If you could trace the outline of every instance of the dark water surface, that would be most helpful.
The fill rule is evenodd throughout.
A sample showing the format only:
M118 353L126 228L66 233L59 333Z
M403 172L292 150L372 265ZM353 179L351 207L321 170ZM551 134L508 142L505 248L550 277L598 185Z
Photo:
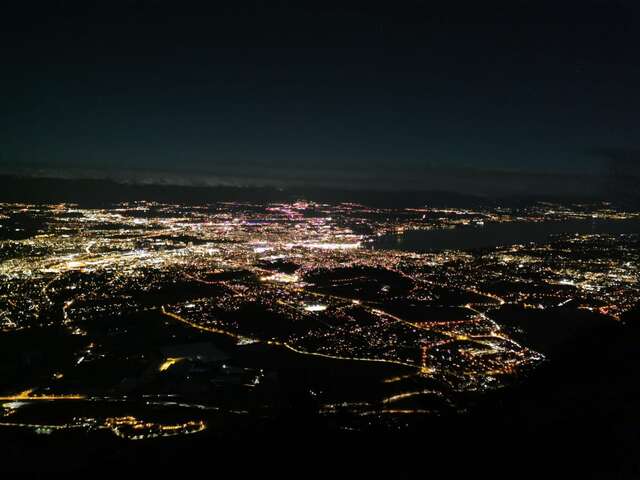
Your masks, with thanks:
M568 234L609 234L640 233L640 219L620 220L595 220L579 220L532 222L489 223L482 226L471 225L441 230L412 230L399 235L392 234L381 237L376 243L376 248L393 249L416 252L451 249L466 249L494 247L533 242L545 242L551 235Z

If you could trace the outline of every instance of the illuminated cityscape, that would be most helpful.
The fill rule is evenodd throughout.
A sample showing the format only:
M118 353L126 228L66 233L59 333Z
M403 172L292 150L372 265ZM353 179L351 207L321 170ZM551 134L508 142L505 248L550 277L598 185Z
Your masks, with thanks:
M359 368L373 371L365 388L341 388L322 374L308 381L318 417L332 419L337 429L406 428L419 417L466 414L474 398L524 382L553 352L553 334L547 340L518 320L541 314L553 319L572 311L591 322L617 324L640 302L638 234L577 233L550 235L547 240L462 250L451 249L417 252L388 247L389 242L415 231L452 231L527 224L559 225L568 222L636 222L638 213L617 210L606 204L576 205L537 204L523 209L377 209L355 204L324 204L300 201L275 204L224 203L195 206L137 202L96 209L73 205L1 204L1 341L22 346L12 365L4 364L6 378L13 379L0 395L3 409L2 428L20 428L48 434L66 429L107 430L131 440L202 433L212 423L225 428L276 418L288 400L283 389L282 369L303 361L317 371Z

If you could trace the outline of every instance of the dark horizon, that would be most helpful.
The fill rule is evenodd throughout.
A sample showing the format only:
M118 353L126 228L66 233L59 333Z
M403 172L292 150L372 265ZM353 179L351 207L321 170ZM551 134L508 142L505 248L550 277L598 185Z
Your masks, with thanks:
M598 205L604 204L632 212L640 210L640 199L635 195L592 192L585 194L579 191L557 190L532 193L526 191L472 193L468 191L446 190L440 188L388 190L369 185L365 188L344 187L318 184L287 184L262 182L251 184L244 178L186 176L174 177L160 176L149 179L147 171L142 180L131 176L128 180L121 178L100 177L92 174L85 176L70 175L66 172L39 172L32 174L0 174L0 181L4 186L0 196L0 203L76 204L88 207L98 207L131 202L157 202L166 204L201 205L223 202L282 203L305 201L330 204L351 203L386 209L431 207L436 208L492 208L502 206L509 208L529 207L539 203L552 203L564 206L582 204Z
M188 167L148 168L141 167L115 169L62 165L55 167L48 165L25 165L0 167L0 175L29 179L51 179L109 181L126 185L211 188L221 187L295 189L330 189L350 191L381 191L392 192L415 191L440 191L473 196L492 197L531 195L540 197L559 196L588 196L605 200L615 200L626 197L636 198L640 193L635 187L639 178L636 166L612 163L603 165L601 174L518 171L510 170L492 170L464 167L423 167L378 171L370 169L353 170L313 169L306 168L288 169L280 167L257 167L253 168L226 166L213 169Z

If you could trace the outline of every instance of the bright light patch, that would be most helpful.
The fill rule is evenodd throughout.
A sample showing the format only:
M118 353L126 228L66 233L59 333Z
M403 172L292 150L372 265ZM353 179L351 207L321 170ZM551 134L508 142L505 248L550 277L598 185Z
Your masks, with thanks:
M185 359L182 357L169 357L165 359L165 360L160 366L158 370L162 372L167 370L170 368L175 364Z
M310 304L312 305L308 305L304 308L306 311L315 312L323 311L327 309L327 305L317 304Z
M347 250L360 248L361 245L359 241L355 243L310 243L305 245L306 247L314 249L329 250Z
M293 275L281 273L277 273L272 275L259 278L262 281L270 281L282 283L294 283L299 281L299 277L297 275Z

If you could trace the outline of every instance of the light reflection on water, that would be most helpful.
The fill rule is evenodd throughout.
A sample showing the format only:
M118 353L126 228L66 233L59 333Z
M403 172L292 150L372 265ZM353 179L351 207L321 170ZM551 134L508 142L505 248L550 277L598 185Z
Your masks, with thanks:
M380 238L376 243L376 247L384 249L394 249L417 252L434 250L457 249L468 249L494 247L523 243L547 241L552 235L571 234L611 234L640 233L640 220L636 219L626 220L569 220L563 221L488 223L483 226L460 226L452 229L420 230L407 231L399 235L390 234Z

